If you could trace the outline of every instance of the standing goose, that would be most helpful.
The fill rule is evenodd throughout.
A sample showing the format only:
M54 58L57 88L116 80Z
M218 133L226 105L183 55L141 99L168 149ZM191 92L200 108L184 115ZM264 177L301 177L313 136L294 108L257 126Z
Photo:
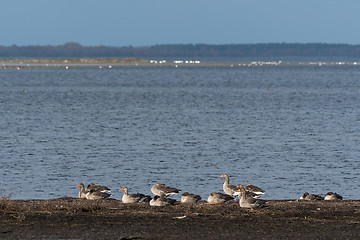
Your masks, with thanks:
M225 181L223 185L223 189L226 194L231 196L235 196L235 198L240 194L237 191L238 188L235 185L229 184L229 178L228 174L224 174L219 177L224 177L225 179Z
M87 186L86 191L90 191L92 190L98 192L110 193L111 192L109 188L105 186L99 185L93 184L95 183L91 183Z
M252 209L261 208L265 206L266 201L259 199L254 198L250 196L245 192L247 192L244 187L242 187L236 191L238 191L241 193L240 196L239 204L241 208L250 208Z
M233 197L226 194L221 193L217 192L212 192L209 196L207 200L208 203L213 204L217 204L224 203L230 201L235 199Z
M84 188L84 184L82 183L81 183L76 186L79 187L80 187L80 192L79 190L78 197L81 199L86 199L86 195L87 193Z
M151 192L156 196L156 195L162 197L166 197L174 195L180 192L181 190L171 187L164 185L166 184L157 183L151 188Z
M124 191L124 194L122 198L122 202L125 203L132 203L145 202L149 202L151 198L150 196L147 196L143 194L139 193L133 194L129 194L128 192L128 188L126 187L124 187L120 189L120 191Z
M176 200L174 199L163 197L161 197L157 195L149 202L150 206L164 206L171 205L175 204Z
M328 192L325 197L324 200L342 200L343 198L342 196L336 193L330 192Z
M187 192L184 192L181 196L181 203L196 203L201 200L201 197L200 196L195 194L191 194Z
M324 200L324 198L319 195L314 194L310 194L307 192L306 192L298 199L301 200L306 200L311 201Z

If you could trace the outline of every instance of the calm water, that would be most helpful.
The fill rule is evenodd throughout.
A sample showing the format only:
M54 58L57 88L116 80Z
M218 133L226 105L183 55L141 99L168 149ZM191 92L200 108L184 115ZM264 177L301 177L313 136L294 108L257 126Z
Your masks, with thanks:
M205 200L212 191L222 191L223 178L218 177L224 173L229 173L231 183L237 184L250 182L263 188L267 199L280 199L297 198L306 191L323 194L329 191L341 193L345 199L360 199L359 183L360 155L360 67L331 67L297 66L283 67L215 67L169 68L165 67L96 69L0 69L0 185L2 195L12 194L12 199L47 199L68 196L76 197L78 192L77 184L93 182L110 186L114 198L120 199L122 194L117 190L127 185L131 192L142 192L151 195L150 188L157 181L191 192L200 194Z

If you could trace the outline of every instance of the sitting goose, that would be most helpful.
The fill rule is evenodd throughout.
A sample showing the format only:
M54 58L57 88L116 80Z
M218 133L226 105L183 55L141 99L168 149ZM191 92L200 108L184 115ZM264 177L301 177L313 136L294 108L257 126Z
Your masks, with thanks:
M187 192L184 192L181 196L181 203L196 203L201 200L201 197L200 196L195 194L191 194Z
M161 197L157 195L149 202L150 206L163 206L172 205L176 203L176 200L174 199L163 197Z
M80 192L79 190L78 197L81 199L86 199L86 197L87 191L85 191L84 186L84 185L85 184L81 183L76 186L79 187L80 187Z
M336 193L330 192L328 192L325 197L324 200L342 200L343 198L342 196Z
M111 195L111 194L104 192L102 192L96 191L92 189L86 194L86 198L90 200L97 200L109 198Z
M145 202L149 202L151 199L151 197L140 193L133 194L129 194L128 192L128 188L126 187L124 187L119 190L124 191L124 194L122 198L122 202L125 203L132 203Z
M212 192L209 196L207 200L208 203L213 204L217 204L224 203L230 201L235 199L233 197L226 194L221 193L217 192Z
M318 200L324 200L324 198L319 195L314 194L310 194L307 192L306 192L298 199L301 200L315 201Z
M245 190L249 192L251 192L255 194L260 196L261 195L265 194L265 192L260 188L251 184L252 183L248 183L245 187Z
M162 197L166 197L174 195L180 192L181 190L171 187L164 185L166 184L157 183L151 188L151 192L156 196L156 195Z
M231 196L235 196L235 198L240 194L237 191L238 188L235 185L229 184L229 178L228 174L224 174L219 177L224 177L225 179L225 181L223 185L223 189L226 194Z
M110 193L111 192L109 188L105 186L100 185L96 185L93 183L91 183L87 186L86 191L91 191L91 190L95 191L100 192Z
M102 192L95 191L94 189L90 189L90 191L85 190L84 188L84 184L82 183L81 183L76 187L80 187L80 191L78 195L79 197L79 198L92 200L96 200L108 198L111 194Z
M255 199L260 198L261 195L255 193L251 191L249 191L241 184L240 183L237 187L237 192L239 194L239 198L240 200L241 191L238 191L240 189L244 188L245 190L246 197L257 198Z
M237 190L241 193L240 196L239 204L241 208L250 208L252 209L261 208L265 206L266 202L265 200L257 199L252 197L247 194L247 192L244 187L241 187L241 188Z

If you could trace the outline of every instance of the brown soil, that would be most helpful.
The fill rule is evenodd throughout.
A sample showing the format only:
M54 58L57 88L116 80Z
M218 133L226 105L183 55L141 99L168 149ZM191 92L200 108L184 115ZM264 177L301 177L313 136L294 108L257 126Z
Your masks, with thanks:
M301 202L293 200L269 201L266 208L258 210L251 210L241 209L237 202L219 205L211 205L205 202L194 204L181 204L165 207L150 207L147 203L131 204L124 204L120 201L113 199L98 201L94 201L71 198L62 198L50 200L11 200L4 198L0 202L0 239L191 239L279 239L360 239L360 201L351 200L332 202L333 201Z

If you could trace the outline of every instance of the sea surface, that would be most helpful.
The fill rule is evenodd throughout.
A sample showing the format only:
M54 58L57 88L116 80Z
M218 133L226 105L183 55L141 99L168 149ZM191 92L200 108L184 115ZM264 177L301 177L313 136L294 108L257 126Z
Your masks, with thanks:
M139 192L151 195L150 187L158 181L189 192L200 194L204 200L213 191L221 192L224 179L219 176L228 173L232 184L245 184L249 182L264 189L266 199L292 199L300 197L304 192L323 194L331 191L340 193L346 199L360 199L359 173L360 169L360 66L328 66L292 64L288 66L275 66L165 67L63 68L0 69L0 194L15 199L49 199L68 196L77 197L79 189L76 185L82 182L86 185L91 182L111 187L114 198L121 199L123 193L118 190L126 185L131 193Z

